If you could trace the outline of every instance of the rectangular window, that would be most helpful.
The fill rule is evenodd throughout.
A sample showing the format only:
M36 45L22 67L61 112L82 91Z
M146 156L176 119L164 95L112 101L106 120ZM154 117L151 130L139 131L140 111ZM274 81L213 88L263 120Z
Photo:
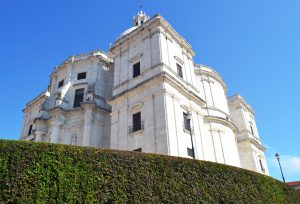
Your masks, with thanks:
M83 73L78 73L77 78L77 80L85 79L86 77L86 72L81 72Z
M250 129L252 134L254 135L254 133L252 125L250 125Z
M142 126L141 119L141 112L139 112L134 114L133 113L132 118L133 123L132 130L134 132L140 130L141 130Z
M182 67L178 64L176 64L177 68L177 75L182 78L183 78L182 69Z
M76 107L80 107L80 103L83 102L84 94L84 88L80 89L75 90L74 103L73 107L76 108Z
M259 161L262 172L265 172L265 170L261 159L259 159Z
M140 62L139 62L133 65L133 78L134 78L140 75Z
M61 80L58 84L58 88L62 87L64 84L64 80Z
M193 150L191 148L187 148L187 152L188 156L193 157Z
M138 152L142 152L142 148L136 148L138 149L134 149L133 151Z
M28 134L28 136L30 136L32 132L32 127L33 127L32 123L29 127Z
M182 125L184 125L184 129L185 129L189 131L190 131L190 121L188 119L188 113L183 112L183 120L184 124Z
M251 122L249 120L249 124L250 130L252 134L253 136L254 134L254 132L253 127Z

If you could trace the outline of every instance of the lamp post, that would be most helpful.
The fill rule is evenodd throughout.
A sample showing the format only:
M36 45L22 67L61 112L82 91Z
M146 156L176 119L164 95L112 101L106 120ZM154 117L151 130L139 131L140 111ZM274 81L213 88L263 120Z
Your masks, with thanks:
M195 158L195 154L193 140L192 132L191 123L191 118L192 116L190 112L188 112L187 119L187 121L189 125L189 129L191 140L192 150L192 154L194 160Z
M283 181L285 184L285 179L283 173L280 161L280 156L277 152L275 155L276 159L277 158L280 168L282 176Z

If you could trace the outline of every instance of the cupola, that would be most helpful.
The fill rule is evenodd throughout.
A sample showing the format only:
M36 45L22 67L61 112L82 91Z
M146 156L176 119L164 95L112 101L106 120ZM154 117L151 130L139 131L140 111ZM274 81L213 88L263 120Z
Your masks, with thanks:
M137 15L133 17L133 26L139 26L145 22L149 19L149 16L145 15L147 14L141 10L140 10Z

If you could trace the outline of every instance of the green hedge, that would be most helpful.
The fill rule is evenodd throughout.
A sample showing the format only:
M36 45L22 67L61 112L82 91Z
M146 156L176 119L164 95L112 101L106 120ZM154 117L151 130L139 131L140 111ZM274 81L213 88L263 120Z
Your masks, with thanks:
M0 202L9 203L300 203L300 193L293 189L272 178L249 171L229 166L214 163L160 155L108 150L41 143L0 140Z

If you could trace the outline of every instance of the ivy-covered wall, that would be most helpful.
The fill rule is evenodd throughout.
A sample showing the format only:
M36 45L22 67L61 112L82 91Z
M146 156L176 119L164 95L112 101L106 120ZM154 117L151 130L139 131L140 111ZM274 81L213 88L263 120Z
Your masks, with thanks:
M181 158L150 154L131 152L107 150L100 149L19 141L12 141L0 140L0 202L11 203L113 203L218 203L300 203L300 193L293 189L272 178L249 171L229 166L214 163Z

